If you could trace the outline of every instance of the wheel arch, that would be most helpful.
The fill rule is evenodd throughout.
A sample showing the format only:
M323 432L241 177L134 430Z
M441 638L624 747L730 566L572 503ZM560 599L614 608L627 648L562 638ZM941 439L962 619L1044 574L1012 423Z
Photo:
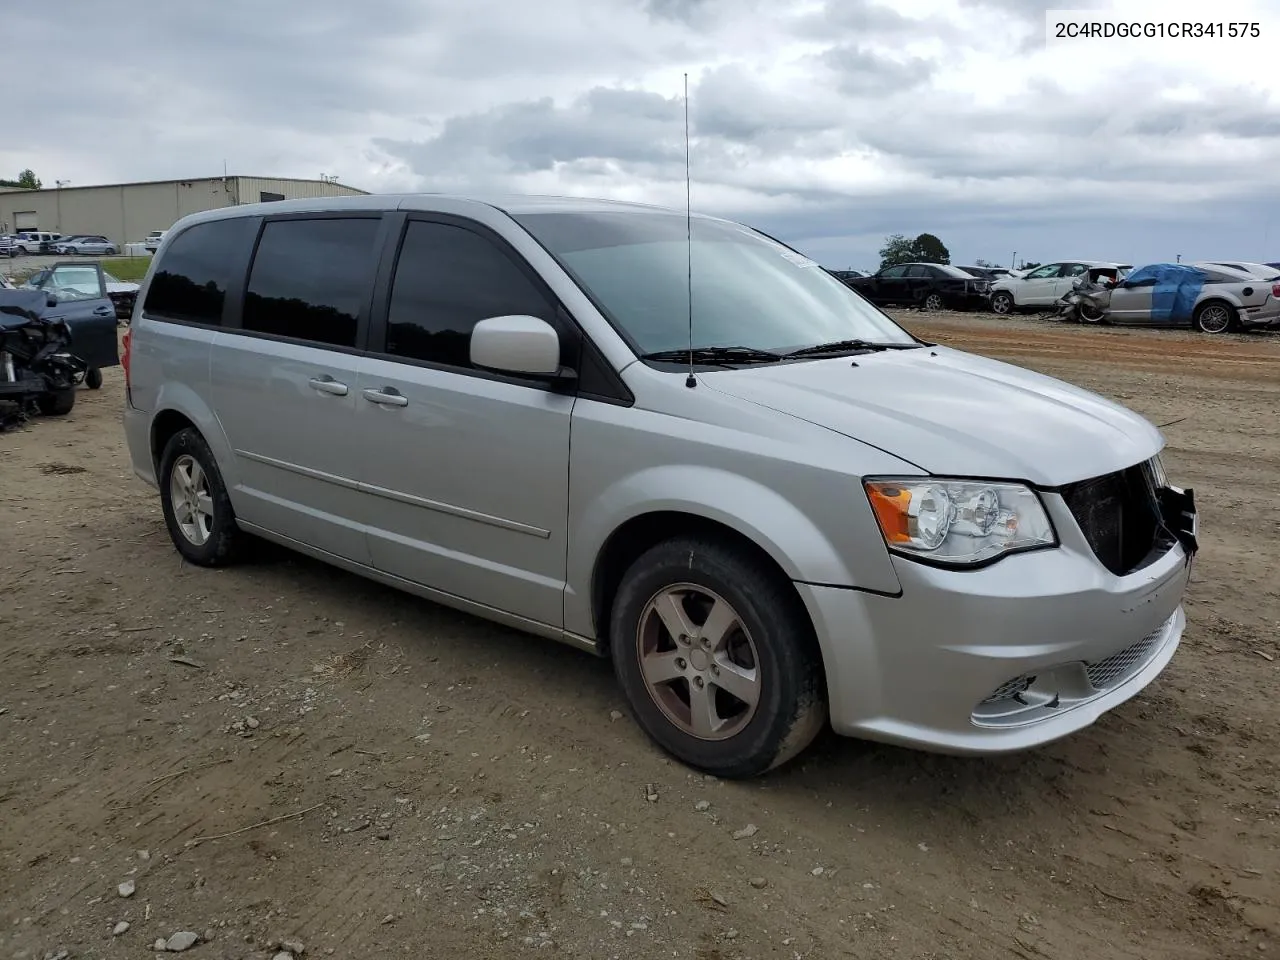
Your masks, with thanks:
M1239 324L1240 306L1227 297L1220 294L1206 298L1195 305L1191 318L1191 324L1192 328L1198 328L1199 318L1206 308L1216 305L1224 306L1228 311L1230 316L1229 324L1223 332L1230 332L1236 329Z
M614 599L627 569L643 554L658 544L680 537L706 537L741 551L785 584L797 603L799 612L812 622L792 579L779 561L753 538L728 524L701 514L679 509L658 509L633 516L617 527L605 541L593 567L590 586L591 616L602 651L608 651L607 626Z
M236 497L235 491L239 481L235 459L219 420L200 394L185 384L166 382L158 392L149 429L150 451L153 467L157 472L165 444L178 431L187 427L193 428L203 437L214 457L234 504Z

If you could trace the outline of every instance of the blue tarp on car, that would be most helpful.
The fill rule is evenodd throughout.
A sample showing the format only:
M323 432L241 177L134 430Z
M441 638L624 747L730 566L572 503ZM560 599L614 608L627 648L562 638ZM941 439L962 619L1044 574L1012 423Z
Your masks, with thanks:
M1208 275L1198 268L1176 263L1161 263L1144 266L1129 273L1124 282L1126 287L1139 286L1152 286L1151 319L1159 321L1188 321Z

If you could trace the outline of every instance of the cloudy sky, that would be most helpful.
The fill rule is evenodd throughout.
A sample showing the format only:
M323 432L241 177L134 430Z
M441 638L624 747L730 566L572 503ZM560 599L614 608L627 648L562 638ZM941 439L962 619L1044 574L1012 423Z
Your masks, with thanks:
M58 65L57 80L1 98L0 176L31 166L45 182L97 183L220 175L225 161L231 173L308 177L330 174L371 192L494 190L603 196L684 205L683 73L689 73L694 208L746 220L785 239L830 267L870 267L886 234L936 232L959 261L1092 257L1136 262L1204 256L1280 260L1280 0L1206 3L1009 0L249 0L118 7L90 0L8 5L0 17L7 37L32 36L43 53L37 77ZM1128 20L1258 23L1260 39L1096 40L1046 44L1045 8L1092 6Z

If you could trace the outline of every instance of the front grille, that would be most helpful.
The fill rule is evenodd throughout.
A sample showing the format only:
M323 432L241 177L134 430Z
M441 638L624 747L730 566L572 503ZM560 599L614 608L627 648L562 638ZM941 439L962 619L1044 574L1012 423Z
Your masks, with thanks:
M1095 689L1105 690L1130 676L1147 663L1156 648L1165 637L1167 624L1164 624L1138 642L1107 658L1085 664L1090 683Z
M1001 702L1014 699L1026 691L1036 679L1034 675L1024 674L1004 682L981 702L985 704Z
M1128 574L1152 561L1165 540L1152 466L1147 462L1123 470L1069 485L1061 490L1062 496L1096 557L1113 574L1120 576Z

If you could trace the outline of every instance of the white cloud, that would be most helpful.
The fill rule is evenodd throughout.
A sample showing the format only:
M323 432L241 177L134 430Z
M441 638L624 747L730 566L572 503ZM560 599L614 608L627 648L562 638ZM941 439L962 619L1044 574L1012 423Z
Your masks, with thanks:
M745 217L837 265L870 264L885 232L938 232L960 259L1007 259L1005 249L1048 260L1068 250L1142 261L1184 255L1280 257L1280 230L1268 225L1280 195L1280 79L1268 53L1280 39L1280 1L1204 6L1179 0L1125 0L1124 20L1258 22L1263 44L1228 40L1093 40L1046 46L1044 0L589 0L371 0L355 5L337 0L229 0L214 6L163 5L126 19L98 4L75 4L76 30L65 30L67 7L25 6L4 13L6 36L58 37L58 62L96 64L95 82L84 89L54 85L9 101L0 176L31 166L41 177L82 183L217 174L226 160L232 172L311 177L327 171L365 189L493 189L584 194L683 204L682 74L691 75L696 206ZM1103 5L1073 0L1071 7L1113 16Z

